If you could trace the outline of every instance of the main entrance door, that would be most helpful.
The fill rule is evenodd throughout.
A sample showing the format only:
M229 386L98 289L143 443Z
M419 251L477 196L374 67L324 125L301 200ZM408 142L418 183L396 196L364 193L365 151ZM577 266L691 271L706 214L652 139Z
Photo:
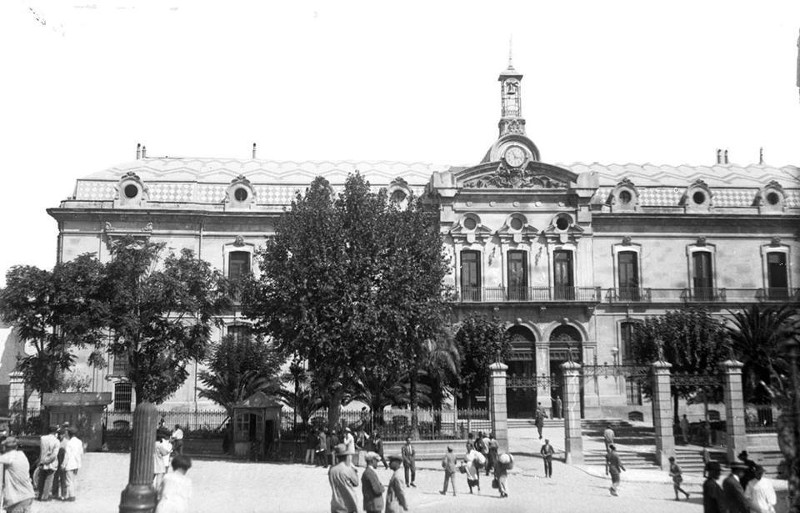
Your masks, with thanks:
M511 353L507 361L509 378L518 378L533 379L536 375L535 348L535 338L529 329L519 326L514 326L509 331L511 343ZM509 418L533 418L535 407L537 402L536 387L532 386L517 387L509 386L507 390L507 409Z
M563 325L554 329L550 337L550 367L553 378L553 382L559 384L563 383L563 371L560 366L567 361L571 360L577 363L581 364L581 336L577 329L568 325ZM580 406L581 416L583 419L584 413L584 399L583 380L580 381ZM562 393L562 388L559 386L553 390L554 396ZM562 401L566 402L563 396Z

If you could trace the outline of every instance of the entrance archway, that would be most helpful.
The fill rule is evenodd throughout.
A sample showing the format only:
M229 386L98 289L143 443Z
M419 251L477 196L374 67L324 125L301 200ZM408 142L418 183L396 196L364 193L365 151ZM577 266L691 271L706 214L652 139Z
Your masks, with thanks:
M563 373L561 367L562 364L569 360L581 364L582 362L582 336L578 329L573 326L564 324L553 329L550 335L550 371L553 385L553 398L562 393L560 384L563 383ZM580 404L581 418L584 418L584 384L582 379L580 382Z
M511 351L507 361L509 377L532 379L536 378L535 343L535 336L529 329L523 326L513 326L507 331L511 345ZM537 400L536 386L526 386L524 387L507 387L507 412L509 418L533 418Z

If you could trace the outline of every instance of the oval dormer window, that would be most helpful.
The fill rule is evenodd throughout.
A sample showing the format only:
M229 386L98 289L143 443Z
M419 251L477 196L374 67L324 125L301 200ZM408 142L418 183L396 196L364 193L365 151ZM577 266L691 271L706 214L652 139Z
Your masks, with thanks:
M557 229L563 231L568 229L570 225L570 219L566 216L559 216L556 220L555 224Z
M697 191L693 193L692 198L695 204L701 205L705 203L706 199L706 196L704 192L700 191Z
M626 205L630 204L633 198L631 192L627 190L624 190L619 193L619 198L620 202L624 205Z
M137 197L139 193L139 188L135 185L133 184L129 184L124 187L124 193L126 198L131 199L132 199Z
M781 199L778 193L773 191L767 194L766 199L768 204L771 205L777 205L780 203Z
M518 217L513 217L510 222L510 225L511 229L516 230L521 230L523 227L523 220Z
M241 188L237 188L234 192L234 196L236 200L242 202L246 201L249 195L247 189L240 187Z

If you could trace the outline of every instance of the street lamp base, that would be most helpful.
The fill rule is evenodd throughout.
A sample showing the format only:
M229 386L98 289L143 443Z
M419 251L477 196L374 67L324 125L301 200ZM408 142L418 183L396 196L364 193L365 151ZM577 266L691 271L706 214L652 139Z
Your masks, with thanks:
M121 494L121 500L119 508L119 513L151 513L155 510L157 497L155 491L151 485L133 485L129 484Z

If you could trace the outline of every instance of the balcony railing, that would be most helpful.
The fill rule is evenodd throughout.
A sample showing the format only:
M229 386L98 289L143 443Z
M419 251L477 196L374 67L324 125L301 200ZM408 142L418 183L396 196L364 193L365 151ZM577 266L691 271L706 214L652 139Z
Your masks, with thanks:
M462 287L456 301L463 302L571 302L596 303L602 301L602 289L598 287L513 287L509 288L503 287Z
M613 288L607 289L605 300L610 303L725 303L730 304L764 302L800 302L800 289L776 288L765 289L761 288Z

